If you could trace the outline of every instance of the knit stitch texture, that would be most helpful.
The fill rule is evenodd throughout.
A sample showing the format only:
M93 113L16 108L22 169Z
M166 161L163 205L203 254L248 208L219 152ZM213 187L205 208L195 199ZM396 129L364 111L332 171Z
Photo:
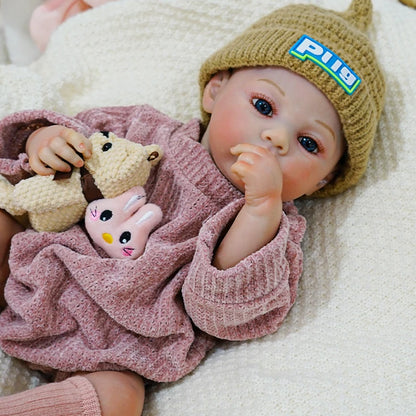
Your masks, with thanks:
M0 124L0 135L7 144L21 125L35 119L69 126L80 122L79 130L85 134L94 129L112 131L117 135L144 144L157 143L165 154L146 184L147 199L162 208L163 218L161 225L150 236L144 253L135 261L101 257L79 224L62 233L38 233L30 229L14 237L10 255L11 274L8 280L5 293L9 307L0 315L0 346L8 353L36 365L65 372L128 369L154 381L173 381L192 371L219 338L240 340L259 337L277 330L295 301L298 282L302 269L302 255L300 244L305 228L305 222L292 203L287 204L278 234L267 246L251 255L232 268L220 272L211 265L212 253L221 234L242 206L243 196L217 169L208 153L197 141L200 137L199 122L195 120L183 125L147 106L90 110L81 114L75 120L47 111L29 111L6 117ZM10 159L1 173L14 172L21 159ZM11 158L13 154L2 154Z
M219 343L190 375L174 383L163 383L148 390L144 415L183 416L249 416L291 415L384 416L416 414L416 365L415 224L416 200L415 196L416 158L414 143L416 121L415 106L416 93L414 40L416 36L415 11L396 0L373 0L373 18L367 32L385 74L387 89L386 102L366 173L354 188L335 197L298 203L300 210L308 219L308 228L303 244L305 265L296 303L276 333L254 341ZM308 4L344 12L351 0L205 0L160 0L148 1L124 0L110 3L67 21L55 34L44 55L30 66L0 65L1 84L0 111L2 117L14 111L31 108L46 108L73 115L85 109L100 106L148 103L174 118L185 122L200 115L197 80L201 63L256 21L279 7L295 3ZM0 394L5 395L31 387L43 380L37 372L28 370L24 364L0 351ZM28 5L29 1L8 0L12 4Z

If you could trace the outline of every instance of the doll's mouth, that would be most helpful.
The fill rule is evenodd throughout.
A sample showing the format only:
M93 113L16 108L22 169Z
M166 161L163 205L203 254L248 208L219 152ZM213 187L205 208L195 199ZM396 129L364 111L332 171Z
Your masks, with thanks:
M132 256L133 252L134 252L134 248L128 247L124 248L123 247L122 252L123 256L128 257Z

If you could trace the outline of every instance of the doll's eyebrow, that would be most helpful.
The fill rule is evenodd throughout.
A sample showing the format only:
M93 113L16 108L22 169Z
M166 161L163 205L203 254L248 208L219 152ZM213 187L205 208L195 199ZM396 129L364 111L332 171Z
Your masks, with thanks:
M333 137L334 141L336 140L336 137L334 132L332 128L324 122L320 120L315 120L315 122L321 125L325 128L330 132L332 137Z
M285 93L282 88L273 81L269 79L265 79L261 78L263 79L258 79L258 81L262 81L270 84L276 88L281 94L281 95L285 96Z
M262 79L258 79L258 81L266 82L266 83L270 84L276 88L284 97L285 95L285 93L281 87L273 81L269 79L265 78L260 78ZM332 128L324 122L320 120L316 120L314 121L321 125L329 131L335 142L336 138L335 134Z

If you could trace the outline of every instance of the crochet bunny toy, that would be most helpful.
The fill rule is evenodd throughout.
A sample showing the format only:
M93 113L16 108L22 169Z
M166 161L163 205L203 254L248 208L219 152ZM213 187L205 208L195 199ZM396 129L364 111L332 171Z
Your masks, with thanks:
M85 218L85 225L88 232L93 241L105 251L109 256L117 258L135 259L143 253L149 234L152 230L162 219L162 213L160 208L156 205L150 203L146 203L146 197L144 189L139 185L125 192L121 195L110 199L106 198L91 202L87 208Z
M145 185L152 167L158 163L162 156L162 149L157 145L144 146L107 132L99 132L93 134L90 138L92 145L92 156L85 161L83 168L74 168L69 177L62 177L66 174L58 172L54 175L45 176L37 175L21 181L14 186L0 175L0 206L14 216L20 216L27 213L30 224L36 231L63 231L81 220L84 215L88 203L100 198L113 198L133 187ZM57 179L57 174L62 178Z

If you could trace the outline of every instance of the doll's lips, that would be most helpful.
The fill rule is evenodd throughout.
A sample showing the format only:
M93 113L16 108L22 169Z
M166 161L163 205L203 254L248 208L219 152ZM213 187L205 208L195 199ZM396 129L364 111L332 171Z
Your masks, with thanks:
M122 255L126 257L128 257L132 256L134 249L135 248L131 248L127 247L122 249Z
M262 144L261 146L270 152L275 156L279 155L279 151L278 151L277 147L269 143L264 143L266 144Z

